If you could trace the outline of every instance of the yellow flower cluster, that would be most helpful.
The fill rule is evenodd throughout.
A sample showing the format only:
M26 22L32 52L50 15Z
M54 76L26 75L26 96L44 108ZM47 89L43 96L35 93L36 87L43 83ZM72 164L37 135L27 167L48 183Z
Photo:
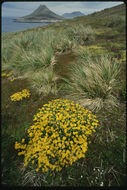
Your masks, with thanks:
M8 74L3 72L1 75L3 77L9 77L13 74L11 72L9 73Z
M98 124L98 120L96 120L96 116L89 111L69 100L65 99L58 99L50 101L48 104L44 105L34 117L33 121L35 122L28 130L28 141L25 145L25 139L22 139L21 143L15 142L15 149L18 149L20 151L17 155L24 155L24 162L25 162L24 166L26 166L30 163L35 164L36 169L37 173L40 169L41 170L46 173L48 170L53 171L60 171L64 167L70 166L74 162L81 158L85 157L85 153L88 147L88 140L89 138L95 130Z
M15 77L13 77L9 80L12 82L18 78Z
M29 90L25 89L20 92L18 92L14 94L11 96L10 97L12 101L19 101L23 99L23 98L27 98L31 95L30 94Z
M18 78L14 77L12 73L11 72L7 73L2 72L1 76L4 77L5 77L9 78L11 82L12 82Z

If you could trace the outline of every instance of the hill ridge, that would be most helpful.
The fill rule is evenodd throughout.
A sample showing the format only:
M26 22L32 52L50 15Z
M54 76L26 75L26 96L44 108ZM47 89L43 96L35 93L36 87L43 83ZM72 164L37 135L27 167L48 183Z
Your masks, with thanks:
M78 11L73 11L75 12L68 13L64 13L62 16L66 18L72 18L80 16L84 16L84 14L82 12Z

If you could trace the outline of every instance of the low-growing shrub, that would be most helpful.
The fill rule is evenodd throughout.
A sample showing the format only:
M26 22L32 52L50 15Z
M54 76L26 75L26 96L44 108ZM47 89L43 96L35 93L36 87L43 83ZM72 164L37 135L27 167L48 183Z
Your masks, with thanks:
M28 134L28 139L22 139L21 143L15 142L15 148L19 151L18 155L24 155L24 167L33 164L33 167L35 167L37 172L40 171L44 172L51 171L59 171L63 169L61 168L67 167L71 165L79 159L85 157L85 154L88 148L89 138L95 131L98 124L98 120L97 120L95 115L94 115L89 111L69 100L65 99L58 99L50 101L48 104L43 105L39 112L35 115L33 120L35 123L27 130Z

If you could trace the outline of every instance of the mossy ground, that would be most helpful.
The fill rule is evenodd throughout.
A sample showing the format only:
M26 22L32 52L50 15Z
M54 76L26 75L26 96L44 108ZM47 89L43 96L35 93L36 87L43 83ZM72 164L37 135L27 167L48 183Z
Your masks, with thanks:
M37 28L32 30L39 31L49 29L54 29L61 31L65 28L76 23L81 23L85 22L93 27L97 29L96 40L85 45L94 53L97 54L107 53L119 59L123 59L122 62L121 78L122 82L121 91L119 97L118 96L120 103L118 107L108 111L104 109L96 114L99 121L100 125L96 133L91 140L92 141L88 148L85 159L81 159L70 167L62 170L60 173L56 173L52 176L47 174L42 177L41 182L41 186L100 186L101 183L105 186L122 186L126 184L126 166L125 162L126 128L126 76L125 52L126 50L125 41L125 34L121 35L117 27L113 28L107 27L106 24L110 18L107 17L103 18L99 16L99 12L94 14L78 18L72 20L64 21L63 24L59 23ZM29 89L29 82L25 79L18 79L12 82L11 82L6 78L2 78L1 84L2 88L2 99L1 97L2 105L2 118L1 122L2 126L1 130L2 134L1 150L2 150L1 158L2 172L2 184L8 186L21 186L23 177L24 176L22 163L23 161L22 157L19 157L14 149L14 144L16 140L20 140L26 136L26 131L32 123L33 117L37 112L39 108L52 99L64 97L65 94L43 96L39 95L32 89L30 89L31 93L30 98L19 102L11 102L10 97L13 93L18 92L23 89ZM75 64L76 58L72 53L62 55L58 56L57 63L55 66L55 71L61 76L69 77L68 64ZM18 32L5 34L3 37L7 40L18 34ZM35 176L35 179L31 179L26 185L33 186L39 177ZM108 10L107 9L107 15L113 12ZM32 29L29 29L21 33L29 32ZM102 15L106 13L106 9ZM119 13L123 15L123 12Z

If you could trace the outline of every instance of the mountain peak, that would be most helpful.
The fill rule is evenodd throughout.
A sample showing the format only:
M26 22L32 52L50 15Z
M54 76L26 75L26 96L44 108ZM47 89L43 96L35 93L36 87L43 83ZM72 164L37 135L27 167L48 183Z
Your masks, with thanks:
M40 4L41 7L46 7L46 5L44 5Z
M40 3L40 6L33 12L38 11L47 11L48 10L49 11L48 7L45 5L41 5Z
M49 20L49 21L52 20L52 21L61 20L61 21L65 19L65 18L61 16L56 14L49 9L47 9L49 8L45 5L40 4L40 6L30 14L26 16L22 17L18 18L20 19L15 19L22 22L28 21L26 22L32 22L39 21L43 20L43 22Z
M40 4L39 8L47 8L48 9L46 5L42 5Z

